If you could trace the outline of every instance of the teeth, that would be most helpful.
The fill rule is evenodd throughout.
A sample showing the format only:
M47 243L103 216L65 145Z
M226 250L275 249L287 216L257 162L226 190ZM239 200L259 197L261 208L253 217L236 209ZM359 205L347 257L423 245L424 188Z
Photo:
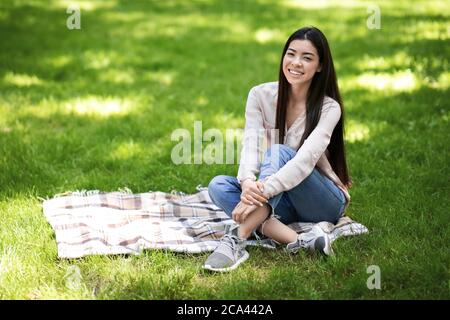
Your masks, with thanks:
M289 72L295 75L301 75L304 73L297 72L290 69L288 69Z

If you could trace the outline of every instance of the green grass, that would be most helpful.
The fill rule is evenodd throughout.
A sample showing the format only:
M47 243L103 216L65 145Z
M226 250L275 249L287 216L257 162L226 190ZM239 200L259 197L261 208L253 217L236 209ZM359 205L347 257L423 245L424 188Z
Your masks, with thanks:
M0 4L0 253L0 299L323 299L450 299L449 256L449 132L449 17L446 1L378 1L381 10L381 30L369 30L366 25L368 2L338 1L312 7L291 5L295 1L81 1L81 30L67 30L66 1L5 1ZM306 25L315 25L324 31L331 45L346 109L346 139L348 163L354 183L349 215L369 228L371 234L340 239L335 244L336 256L326 259L306 255L288 256L282 252L250 248L250 259L233 273L212 275L200 270L207 254L190 255L161 251L147 251L139 256L93 256L75 260L58 260L53 232L43 215L40 200L68 190L93 189L111 191L126 187L135 192L180 190L192 194L199 183L205 185L217 174L236 175L238 165L172 165L170 157L174 143L169 137L175 128L185 128L193 133L194 120L201 120L204 131L209 128L243 128L245 101L250 88L259 83L277 80L279 58L284 42L292 31ZM378 265L381 270L381 290L369 290L366 285L369 265ZM70 265L80 267L82 280L79 289L68 288L65 276Z

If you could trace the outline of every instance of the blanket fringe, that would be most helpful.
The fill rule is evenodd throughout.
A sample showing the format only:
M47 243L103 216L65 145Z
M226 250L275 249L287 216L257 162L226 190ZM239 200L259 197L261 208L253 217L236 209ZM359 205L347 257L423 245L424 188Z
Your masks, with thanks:
M80 190L68 191L54 195L53 198L56 198L68 196L78 196L82 197L95 195L100 194L108 193L108 192L97 190L92 190L82 189ZM124 188L118 188L118 190L116 191L110 191L112 192L116 192L122 194L129 195L133 194L133 192L130 188L126 187L122 187ZM180 191L174 189L170 191L170 194L175 195L179 195L183 196L188 195L184 192ZM208 189L209 188L205 187L201 184L200 184L196 186L196 190L199 192L203 191ZM154 192L153 190L149 190L148 192ZM44 200L49 200L47 199L41 199Z
M94 195L108 193L103 191L97 190L90 190L82 189L80 190L68 191L61 193L55 195L54 198L56 198L68 196L79 196L81 197L90 196ZM117 192L117 193L129 195L129 194L133 194L132 190L127 187L122 187L124 188L118 188L118 190L112 192Z
M202 184L200 184L196 186L196 190L201 191L209 189L207 187L203 187Z
M97 190L92 190L83 189L79 190L75 190L71 191L71 190L60 193L57 194L52 197L56 198L68 196L78 196L82 197L95 195L100 194L108 193L108 192ZM118 190L116 191L110 191L112 192L116 192L122 194L129 195L133 194L133 192L130 188L126 187L122 187L124 188L118 188ZM170 191L170 194L175 195L179 195L183 196L188 195L184 192L180 191L174 189ZM207 187L203 187L202 184L200 184L196 186L196 190L199 192L206 190L207 190ZM40 198L40 200L48 200L50 199L46 199ZM150 190L147 192L155 192L151 190Z
M185 192L179 191L175 189L174 189L170 191L170 194L173 195L177 195L186 196L187 194ZM198 184L200 185L197 185L195 189L199 192L209 189L207 187L203 187L202 184Z

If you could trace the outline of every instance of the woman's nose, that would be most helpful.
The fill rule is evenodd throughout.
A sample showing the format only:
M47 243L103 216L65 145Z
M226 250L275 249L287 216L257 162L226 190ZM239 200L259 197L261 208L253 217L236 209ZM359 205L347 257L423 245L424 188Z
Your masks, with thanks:
M293 64L293 65L300 66L301 66L301 58L299 57L295 58L294 57Z

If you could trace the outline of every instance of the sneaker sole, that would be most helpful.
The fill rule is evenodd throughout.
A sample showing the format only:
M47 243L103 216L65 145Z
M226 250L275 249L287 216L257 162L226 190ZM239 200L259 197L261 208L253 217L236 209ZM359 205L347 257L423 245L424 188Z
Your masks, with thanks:
M218 272L227 272L231 271L235 269L242 263L246 261L249 257L249 253L246 251L245 251L242 257L236 261L236 263L229 267L225 268L216 268L212 267L209 265L203 265L202 267L203 269Z

